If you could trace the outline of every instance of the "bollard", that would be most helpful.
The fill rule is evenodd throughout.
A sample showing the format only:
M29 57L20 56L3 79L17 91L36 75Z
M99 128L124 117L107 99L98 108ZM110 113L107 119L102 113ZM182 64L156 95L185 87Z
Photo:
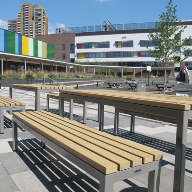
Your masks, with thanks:
M77 90L78 88L78 83L77 85Z
M98 86L98 81L97 83L97 88Z

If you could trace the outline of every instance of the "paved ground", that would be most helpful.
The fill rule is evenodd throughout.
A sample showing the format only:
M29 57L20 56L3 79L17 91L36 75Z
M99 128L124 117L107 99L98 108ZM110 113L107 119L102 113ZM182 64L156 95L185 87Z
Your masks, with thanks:
M27 131L23 132L19 129L19 148L18 152L12 152L11 146L12 142L12 128L11 115L5 111L5 133L0 135L0 192L17 191L25 192L32 191L32 192L37 191L41 192L48 191L98 191L98 182L93 178L91 178L84 172L73 165L66 159L56 153L50 147L41 148L39 140L29 133ZM156 149L163 152L163 158L160 191L163 192L170 192L173 188L174 161L176 127L162 122L147 121L142 119L136 119L136 130L135 134L130 134L128 126L130 122L129 116L121 114L120 119L120 137L131 140ZM122 181L114 184L114 192L147 192L147 173L139 176ZM192 130L188 130L188 134L185 179L185 192L191 192L192 184ZM13 99L15 99L26 103L26 110L34 110L34 93L18 90L13 90ZM114 107L105 106L105 133L113 134ZM87 125L98 130L97 113L97 104L88 103L88 116ZM76 105L74 108L74 120L82 122L82 106ZM50 112L58 114L58 102L54 100L50 100ZM41 109L46 109L46 93L41 95ZM0 95L7 96L9 95L8 88L0 89ZM66 102L65 108L66 112L65 115L68 116L68 106ZM190 86L185 89L190 91Z

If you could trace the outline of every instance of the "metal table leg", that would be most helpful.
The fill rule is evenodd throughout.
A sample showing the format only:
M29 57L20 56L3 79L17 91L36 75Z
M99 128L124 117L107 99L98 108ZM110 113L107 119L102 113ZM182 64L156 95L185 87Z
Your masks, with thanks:
M4 108L0 107L0 133L4 133L4 116L3 109Z
M37 90L35 90L35 109L36 111L40 111L40 92L37 88Z
M73 120L73 99L70 99L70 103L69 112L69 119L72 120Z
M86 124L87 114L87 102L85 101L83 105L83 123Z
M187 113L187 111L179 111L178 113L177 120L177 124L176 143L176 147L175 162L174 181L173 191L176 192L184 192L184 187L185 169L186 152L187 136L188 120L189 116Z
M114 135L117 136L118 134L119 120L119 109L115 108L115 112L114 125Z
M9 87L9 98L12 98L12 89L13 88Z
M104 105L102 104L100 104L100 105L99 109L100 107L99 114L99 131L102 131L103 133L104 127Z
M134 133L135 127L135 116L133 115L131 115L130 129L130 132L133 133Z
M64 98L63 97L59 97L59 115L62 117L64 117Z

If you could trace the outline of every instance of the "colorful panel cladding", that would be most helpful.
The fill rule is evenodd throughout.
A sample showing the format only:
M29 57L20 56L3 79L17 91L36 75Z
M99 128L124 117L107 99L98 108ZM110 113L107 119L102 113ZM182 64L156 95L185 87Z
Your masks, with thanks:
M0 29L0 51L5 52L19 54L30 56L48 58L46 59L54 58L55 56L55 45L53 44L48 43L35 39L25 36L18 34L2 29Z

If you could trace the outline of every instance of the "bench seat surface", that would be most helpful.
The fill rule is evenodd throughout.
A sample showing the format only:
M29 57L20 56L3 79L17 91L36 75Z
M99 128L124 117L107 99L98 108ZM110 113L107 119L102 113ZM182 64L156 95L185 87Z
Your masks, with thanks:
M7 97L3 96L0 95L0 107L11 106L25 106L25 103L12 99Z
M13 116L28 126L44 136L61 147L82 160L93 167L97 169L101 172L105 174L109 174L143 164L149 163L153 161L160 160L162 156L162 153L158 151L135 143L130 141L125 140L91 128L81 124L56 115L49 112L41 111L36 111L32 112L17 112L13 113Z

